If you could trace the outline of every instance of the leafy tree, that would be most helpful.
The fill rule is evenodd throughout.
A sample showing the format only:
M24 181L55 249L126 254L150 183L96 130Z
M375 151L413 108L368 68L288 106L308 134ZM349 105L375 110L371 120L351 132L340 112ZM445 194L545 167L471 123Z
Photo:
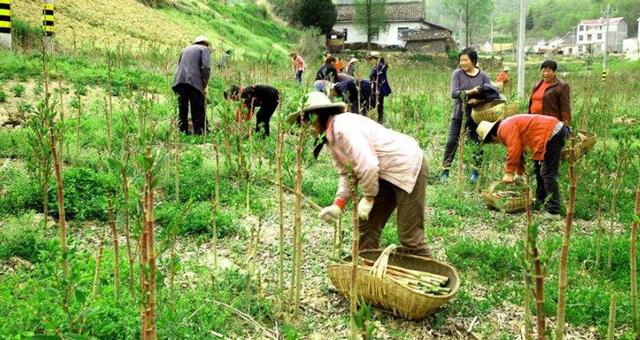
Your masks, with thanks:
M533 29L534 25L534 17L533 10L529 10L526 17L525 27L527 31L529 31Z
M337 19L337 13L335 5L329 0L302 0L300 4L299 17L301 24L306 27L316 27L320 29L322 33L326 34L330 32Z
M367 49L371 49L371 41L375 35L377 35L379 31L386 30L387 26L385 23L386 19L386 0L356 0L354 3L355 8L354 19L356 26L359 30L367 35Z
M465 46L470 46L473 40L473 36L485 31L493 18L493 10L494 8L492 0L445 0L444 4L448 11L459 19L464 29L465 41Z

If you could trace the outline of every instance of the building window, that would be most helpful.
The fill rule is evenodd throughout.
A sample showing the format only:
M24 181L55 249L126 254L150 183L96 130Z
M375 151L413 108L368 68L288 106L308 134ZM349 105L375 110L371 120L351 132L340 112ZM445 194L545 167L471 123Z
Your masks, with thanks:
M600 40L602 39L602 35L600 32L597 36L597 39Z
M579 31L584 31L584 26L580 25L579 27Z
M593 35L589 34L587 36L587 41L591 41L592 40L592 36Z
M401 40L402 36L409 30L409 27L398 27L398 40Z
M345 28L341 31L343 32L344 40L345 41L347 41L347 36L348 32L347 28Z
M581 41L583 41L583 35L579 35L581 36L578 36L578 40Z

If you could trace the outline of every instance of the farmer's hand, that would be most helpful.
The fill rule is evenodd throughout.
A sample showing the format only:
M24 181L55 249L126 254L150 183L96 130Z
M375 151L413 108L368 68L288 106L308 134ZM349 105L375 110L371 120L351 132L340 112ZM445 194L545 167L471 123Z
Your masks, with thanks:
M373 197L363 197L360 201L358 205L358 215L360 219L364 220L368 220L369 216L370 213L373 207L374 199Z
M481 103L482 101L480 99L472 98L474 99L469 99L468 102L469 105L476 105Z
M477 86L472 89L464 91L467 96L473 95L479 93L480 88L481 87Z
M505 173L502 179L503 182L508 183L513 183L514 181L514 174L512 173Z
M333 222L340 217L342 213L342 210L338 205L334 204L333 205L323 208L318 215L318 217L327 222L331 223Z

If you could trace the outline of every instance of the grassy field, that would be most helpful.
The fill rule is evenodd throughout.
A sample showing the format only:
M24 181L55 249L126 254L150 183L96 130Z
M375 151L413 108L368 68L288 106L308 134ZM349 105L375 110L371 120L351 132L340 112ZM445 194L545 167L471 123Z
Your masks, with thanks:
M295 249L292 243L296 196L284 194L285 239L280 244L278 191L275 186L276 134L265 140L247 134L254 122L238 125L234 123L235 104L222 101L222 91L232 83L271 83L284 95L271 129L283 133L282 165L284 185L294 188L296 179L296 150L299 132L280 125L282 118L297 109L305 92L311 89L313 65L301 87L294 82L287 60L261 61L238 58L226 69L212 75L207 109L213 132L205 137L175 136L176 103L170 88L175 59L173 54L148 55L125 50L111 53L69 52L48 60L49 80L43 80L41 56L34 52L0 52L0 122L17 121L0 129L0 338L42 336L92 338L135 338L140 336L141 275L147 275L137 256L144 228L143 203L146 173L154 174L155 245L157 253L157 329L161 338L314 338L340 338L349 337L349 303L336 292L327 275L326 265L351 251L351 222L346 213L337 246L334 226L321 222L312 204L303 203L301 212L301 306L297 320L291 315L291 278ZM436 258L453 264L462 276L462 287L453 301L425 319L413 323L375 310L366 318L377 338L445 338L519 339L523 323L525 215L489 211L478 193L501 176L504 147L487 147L479 185L470 185L466 166L459 182L455 173L447 186L437 182L450 114L449 83L451 68L431 58L390 55L390 82L394 92L387 105L388 127L416 137L425 152L429 167L426 238ZM575 164L579 177L574 225L568 263L567 337L596 340L607 335L610 296L617 295L616 338L633 339L629 263L630 231L639 172L640 126L612 123L618 116L640 118L637 94L640 89L640 64L613 59L608 82L601 82L598 66L589 71L580 60L561 59L559 73L571 86L575 127L599 134L596 148ZM558 287L558 258L562 241L562 222L538 221L539 246L546 270L544 311L549 329L554 329ZM302 194L322 206L332 203L338 178L325 151L316 162L311 155L312 138L306 138L301 161L304 172ZM51 145L41 139L47 113L54 114L57 152L62 147L62 177L69 249L62 252L56 181L51 165ZM207 21L212 32L225 32L210 19L168 8L159 10L173 20L192 21L192 30ZM382 236L383 246L398 242L394 215ZM168 49L180 48L195 31L184 29L167 44ZM527 63L527 92L538 77L538 59ZM222 35L233 47L245 38L246 30ZM564 201L568 198L567 164L562 164L560 180ZM273 39L278 35L266 27L254 29ZM82 2L69 1L60 11L64 13ZM281 270L284 276L284 293L277 289ZM61 39L69 43L69 32L61 26ZM27 0L15 10L37 6ZM47 89L56 103L45 105ZM109 216L109 200L114 206L114 218ZM49 218L42 216L46 199ZM128 244L135 265L129 263ZM260 47L269 49L268 37ZM154 154L144 156L148 145ZM497 70L487 69L493 78Z

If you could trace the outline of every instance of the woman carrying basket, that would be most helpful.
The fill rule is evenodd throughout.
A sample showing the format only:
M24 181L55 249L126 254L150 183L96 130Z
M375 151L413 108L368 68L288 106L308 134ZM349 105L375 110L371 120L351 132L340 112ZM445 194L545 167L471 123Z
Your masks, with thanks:
M382 230L394 210L398 209L397 215L399 239L403 247L398 250L411 254L430 257L431 253L424 240L424 221L426 178L427 169L422 150L415 139L387 128L364 116L352 113L345 113L346 103L334 103L325 95L319 92L311 92L308 96L303 110L290 116L288 120L291 123L311 124L314 137L324 136L313 152L316 158L323 145L327 145L340 176L339 186L334 203L321 211L319 217L330 222L340 217L351 195L350 184L350 171L354 174L362 192L363 196L358 205L360 236L359 240L360 250L379 248Z
M475 131L477 126L471 117L471 105L465 105L462 101L467 99L469 95L477 92L477 88L484 84L490 84L491 80L486 73L477 67L477 63L478 59L476 51L472 48L465 48L459 55L459 68L454 71L451 78L451 96L454 101L454 108L451 115L451 119L445 149L443 163L443 170L440 177L441 183L446 183L449 176L449 171L452 164L459 141L461 129L468 130L470 139L477 144L480 142ZM479 174L477 168L482 164L482 152L479 148L473 153L474 165L470 179L472 183L477 182ZM463 126L463 120L467 123ZM467 110L463 112L464 106Z

